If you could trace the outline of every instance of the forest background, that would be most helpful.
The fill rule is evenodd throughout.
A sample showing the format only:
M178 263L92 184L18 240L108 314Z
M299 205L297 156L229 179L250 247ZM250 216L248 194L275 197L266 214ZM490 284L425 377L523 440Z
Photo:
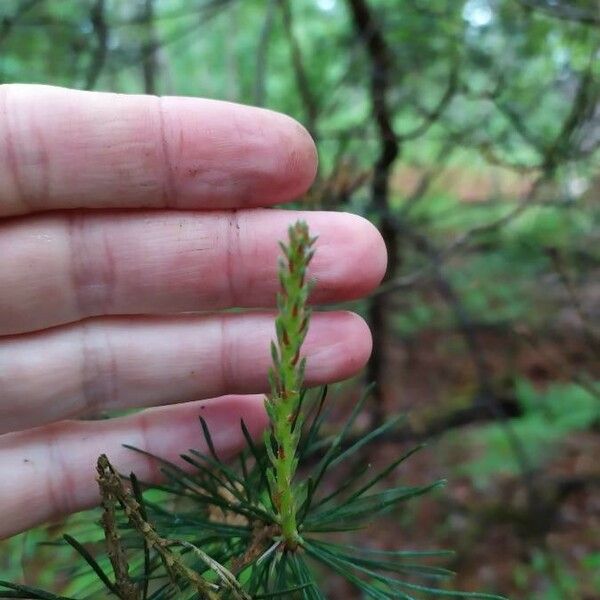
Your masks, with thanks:
M292 115L307 127L319 145L320 168L316 184L298 203L307 208L350 211L371 219L384 235L390 258L386 280L371 298L351 306L368 318L374 335L374 354L362 378L333 388L341 414L367 381L377 382L363 428L401 411L408 416L403 427L371 447L364 460L382 464L417 442L428 440L429 448L408 464L402 478L418 484L446 476L448 489L420 501L364 534L382 549L409 541L411 546L456 548L457 588L472 590L486 588L513 598L553 600L600 598L600 204L600 1L591 0L4 0L0 1L0 83L33 82L118 92L202 96L263 106ZM0 544L0 574L34 585L55 585L69 578L69 570L36 544L69 526L58 523ZM332 597L354 597L331 580Z

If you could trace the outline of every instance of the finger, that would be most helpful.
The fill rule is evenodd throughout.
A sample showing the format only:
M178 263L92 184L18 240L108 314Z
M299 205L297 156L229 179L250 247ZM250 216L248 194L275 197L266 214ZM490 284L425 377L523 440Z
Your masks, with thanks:
M223 102L192 98L137 96L78 91L39 85L2 85L0 89L0 217L54 209L135 207L204 208L225 208L274 204L289 200L303 193L312 182L316 171L316 154L314 144L305 129L291 118L266 110Z
M102 318L37 333L0 340L0 433L14 431L76 416L98 414L103 410L150 406L208 398L233 393L258 393L268 390L268 370L271 363L270 342L275 336L273 314L228 314L219 316L160 318ZM346 312L314 314L303 349L303 356L307 357L306 383L312 386L348 378L364 366L372 349L369 328L359 316Z
M97 504L99 499L98 490L95 480L95 463L100 453L105 453L120 472L127 474L133 471L141 481L156 481L159 477L158 465L153 459L122 447L126 444L181 465L178 455L191 448L208 451L198 421L200 414L207 421L214 445L222 458L227 458L244 447L244 440L239 422L243 419L252 435L258 435L266 424L262 396L231 396L213 400L147 410L129 417L93 422L65 421L39 428L0 436L0 471L2 478L0 489L0 539L17 533L44 522Z
M307 221L313 234L319 235L310 275L316 279L314 302L333 302L359 297L374 288L383 276L386 261L385 246L379 233L368 221L351 214L299 212L255 209L235 212L187 213L172 212L120 213L62 213L9 220L0 226L0 334L20 333L100 315L129 314L154 314L219 309L233 306L264 307L273 306L278 288L277 262L280 251L276 240L286 239L288 224L301 217Z

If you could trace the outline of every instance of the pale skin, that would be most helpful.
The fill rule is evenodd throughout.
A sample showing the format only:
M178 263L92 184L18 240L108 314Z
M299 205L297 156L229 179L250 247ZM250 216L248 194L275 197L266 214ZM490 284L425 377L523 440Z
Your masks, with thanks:
M269 207L295 199L310 187L316 171L316 151L308 133L291 118L266 110L202 99L118 95L30 85L0 85L0 539L98 503L94 461L104 452L121 472L135 471L142 481L159 477L154 462L123 447L125 443L174 461L189 448L204 448L197 416L204 415L221 456L232 456L244 445L239 419L257 436L266 424L262 395L268 388L269 342L273 336L278 246L289 224L301 217L319 237L310 275L315 279L314 303L325 304L362 297L378 286L386 267L385 247L377 230L364 219L344 213L286 211ZM345 379L364 367L372 346L367 324L350 312L335 311L315 313L305 346L309 386ZM143 408L130 416L99 420L89 418L114 409ZM230 307L254 308L251 313L222 313Z

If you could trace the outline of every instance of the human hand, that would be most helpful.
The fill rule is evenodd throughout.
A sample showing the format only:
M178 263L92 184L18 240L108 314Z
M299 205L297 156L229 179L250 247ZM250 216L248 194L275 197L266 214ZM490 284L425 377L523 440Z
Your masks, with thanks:
M385 269L385 247L376 229L362 218L342 213L297 212L260 208L294 199L310 186L316 170L315 146L303 128L288 117L268 111L228 103L188 98L163 98L82 92L44 86L0 85L0 505L0 539L54 518L94 505L99 498L94 479L96 457L104 451L122 472L134 471L144 481L157 479L154 461L122 447L125 443L175 462L180 452L205 446L197 418L205 417L219 452L227 457L244 447L240 419L257 435L266 424L261 392L268 390L269 342L273 338L278 246L290 223L302 217L319 238L311 273L317 282L312 299L319 304L364 296L379 283ZM305 346L309 386L346 378L365 365L371 346L368 328L358 316L345 312L315 313ZM123 417L100 420L67 420L95 416L107 411L157 406ZM248 313L217 312L232 306L262 309Z

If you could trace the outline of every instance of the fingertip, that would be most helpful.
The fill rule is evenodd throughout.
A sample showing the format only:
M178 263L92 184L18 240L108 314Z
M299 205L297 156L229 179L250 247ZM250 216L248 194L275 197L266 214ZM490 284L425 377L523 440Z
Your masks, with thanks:
M268 421L264 407L264 396L260 394L251 395L231 395L179 405L146 410L146 422L159 431L165 423L169 423L170 430L168 436L160 435L146 436L153 446L149 451L153 454L173 460L177 460L180 454L190 449L207 451L207 446L199 419L204 419L215 447L222 458L230 458L243 449L246 443L241 425L242 420L253 439L259 437L266 426Z
M347 379L355 375L366 365L372 350L372 337L369 327L363 318L357 314L349 311L334 311L336 312L316 313L313 317L306 342L307 353L307 379L312 386Z
M333 294L337 300L353 300L369 294L381 283L387 269L387 249L381 233L371 222L361 216L350 213L320 213L318 226L322 218L325 226L323 235L319 237L313 266L315 271L319 274L316 278L315 301L328 301Z
M265 408L264 399L264 394L253 394L249 395L228 395L209 401L210 404L214 404L220 413L228 416L225 426L217 419L215 431L216 444L220 447L227 456L231 456L245 448L246 442L242 427L242 421L250 436L254 439L259 439L269 422ZM210 415L207 421L210 427ZM231 418L230 415L236 415L236 418Z
M266 109L220 101L193 98L165 97L160 100L161 134L166 143L165 158L168 167L170 204L176 208L242 208L268 206L293 200L305 192L313 182L317 167L317 154L315 145L308 131L299 123L289 116Z
M337 326L339 330L344 332L344 343L340 350L338 376L340 380L349 378L357 374L367 363L372 351L372 337L370 329L366 321L359 315L350 311L340 311Z
M367 261L370 267L370 275L365 282L365 288L370 291L374 290L382 281L386 273L388 256L386 244L380 231L372 222L361 216L349 213L344 214L355 221L357 246L356 248L357 258Z
M290 201L295 199L305 193L313 183L318 169L318 153L315 142L306 128L296 120L286 115L268 111L272 118L278 122L279 137L276 146L273 150L280 159L277 171L267 198L270 203Z

